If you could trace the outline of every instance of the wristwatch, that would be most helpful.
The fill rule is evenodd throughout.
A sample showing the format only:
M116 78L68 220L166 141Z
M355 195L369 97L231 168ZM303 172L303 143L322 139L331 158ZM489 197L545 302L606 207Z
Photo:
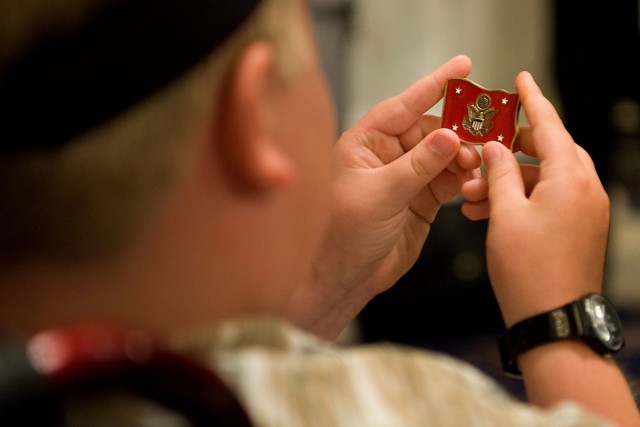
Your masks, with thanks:
M623 348L625 343L620 320L611 303L603 296L599 294L591 294L563 306L518 322L509 329L504 336L499 338L498 343L503 369L506 374L513 377L520 378L521 374L517 361L518 356L535 347L560 340L579 340L590 346L595 352L606 357L610 356Z

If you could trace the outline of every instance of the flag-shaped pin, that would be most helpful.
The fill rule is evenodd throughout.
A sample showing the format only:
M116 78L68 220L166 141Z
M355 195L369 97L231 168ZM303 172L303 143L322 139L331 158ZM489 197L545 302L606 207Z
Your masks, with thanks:
M480 144L490 141L498 141L511 150L518 131L518 119L520 104L517 93L512 93L502 90L492 90L482 87L467 79L449 79L446 85L442 118L442 127L450 129L457 133L462 141L467 143Z

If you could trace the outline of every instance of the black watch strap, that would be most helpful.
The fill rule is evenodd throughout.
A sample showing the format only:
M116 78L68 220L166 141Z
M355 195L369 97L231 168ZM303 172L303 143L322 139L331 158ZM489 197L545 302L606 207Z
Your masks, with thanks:
M508 375L520 378L521 374L517 361L518 356L535 347L560 340L581 340L600 355L607 356L620 350L625 345L620 321L614 307L601 294L590 294L563 306L521 321L512 326L503 337L498 340L498 344L504 372Z
M521 321L512 326L505 335L499 338L498 344L504 372L510 376L521 377L521 372L517 363L517 357L521 354L540 345L564 339L577 338L573 332L577 330L576 317L573 312L574 301L564 306L532 317Z

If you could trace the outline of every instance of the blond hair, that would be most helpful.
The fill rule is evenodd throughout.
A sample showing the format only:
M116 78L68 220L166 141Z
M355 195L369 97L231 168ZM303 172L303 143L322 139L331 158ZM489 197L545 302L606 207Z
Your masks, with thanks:
M198 65L174 82L105 125L71 141L59 150L6 155L0 155L0 263L12 265L41 260L72 262L109 255L126 246L168 192L183 166L187 143L216 111L218 94L230 67L239 52L252 40L265 39L274 44L278 60L278 69L284 78L290 78L309 55L304 44L295 0L264 0L260 6L226 42ZM6 36L0 47L0 68L17 52L37 39L34 35L41 29L40 36L61 27L74 27L100 8L109 0L13 0L14 10L5 6L0 7L0 36Z

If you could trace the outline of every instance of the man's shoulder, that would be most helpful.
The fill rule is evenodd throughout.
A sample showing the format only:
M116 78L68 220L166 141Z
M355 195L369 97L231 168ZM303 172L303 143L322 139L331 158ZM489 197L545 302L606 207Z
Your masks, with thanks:
M253 318L227 323L193 343L192 347L228 384L243 403L255 423L260 426L301 425L365 426L370 425L414 425L485 426L506 425L549 426L606 426L573 404L544 411L515 400L495 381L473 366L447 355L388 343L361 345L340 345L320 339L277 319Z

